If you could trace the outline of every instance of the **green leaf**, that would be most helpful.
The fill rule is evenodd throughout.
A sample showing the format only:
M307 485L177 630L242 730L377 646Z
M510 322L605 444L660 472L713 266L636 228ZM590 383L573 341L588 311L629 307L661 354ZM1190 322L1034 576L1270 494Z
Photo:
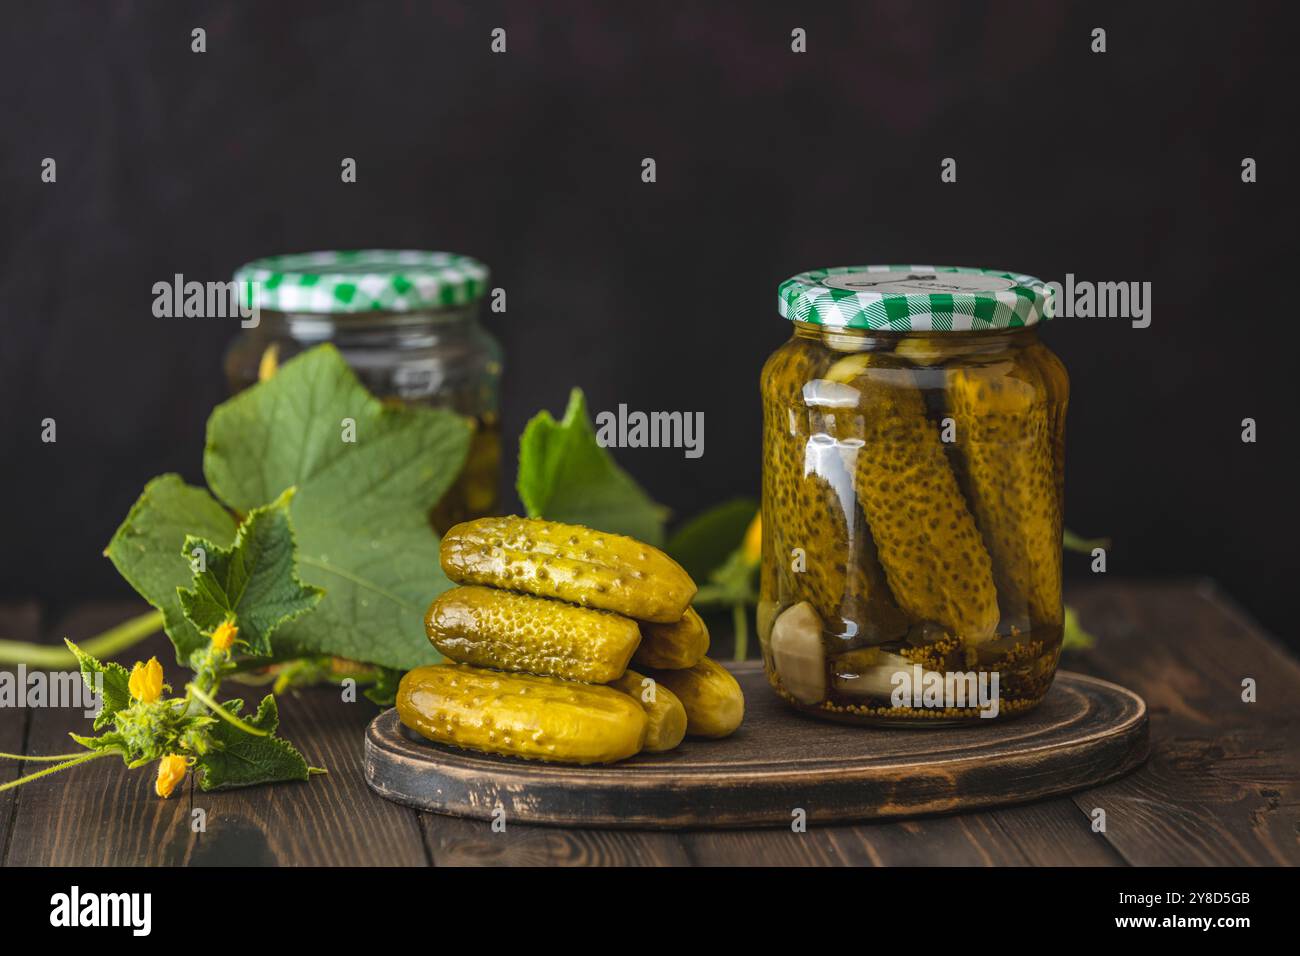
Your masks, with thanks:
M130 706L129 672L117 663L103 663L83 651L70 640L65 639L65 643L75 656L87 688L102 695L102 708L93 723L93 729L99 730L111 722L117 712ZM97 687L96 675L99 675L99 686Z
M324 592L300 583L295 565L295 543L288 510L295 490L289 488L270 505L250 511L229 549L199 537L187 537L181 553L187 558L199 547L205 553L204 570L194 574L192 590L179 589L179 600L186 616L199 632L208 635L228 619L238 627L238 636L254 656L272 656L271 636L278 627L314 608Z
M111 750L122 754L125 762L127 758L127 742L121 734L114 731L110 731L98 736L84 736L69 732L69 736L77 743L90 750L95 751Z
M1096 641L1095 637L1081 626L1077 613L1073 608L1066 606L1064 610L1064 624L1062 650L1082 650L1092 647Z
M299 573L303 581L327 592L311 615L280 627L274 641L277 653L289 647L302 654L326 653L405 670L438 659L424 635L422 615L430 600L450 586L439 566L439 542L428 523L428 514L458 474L467 451L471 426L456 414L435 409L387 407L365 390L334 347L322 344L281 366L276 375L216 407L209 421L203 471L215 496L243 514L275 500L286 488L297 487L289 510L297 541ZM352 421L355 441L344 441L344 419Z
M758 598L756 585L757 567L748 560L741 549L737 549L727 560L706 579L706 583L699 588L693 603L698 608L742 605L756 603Z
M206 791L277 782L308 779L309 772L305 760L299 752L285 740L272 736L278 725L278 713L275 698L268 694L262 701L255 716L243 718L249 725L267 732L268 736L251 735L224 720L217 721L208 731L218 747L197 758L197 765L203 771L199 786ZM223 707L232 714L239 715L244 701L236 699L224 703Z
M757 503L747 498L738 498L719 505L693 518L676 531L669 539L665 549L696 581L706 580L711 573L722 566L741 545L745 534L757 511Z
M191 585L193 577L188 558L182 556L181 549L187 535L200 536L218 545L228 545L236 535L236 522L206 490L187 485L176 474L164 474L149 482L104 551L119 572L140 595L164 615L164 629L177 650L177 662L187 666L192 653L205 647L207 640L184 615L178 596L178 588Z
M385 668L380 668L373 684L363 691L364 696L377 705L383 707L392 706L395 702L399 683L403 672Z
M517 490L529 516L586 526L599 530L627 535L657 546L663 543L667 509L655 503L597 442L582 390L573 388L563 420L557 423L545 409L529 421L520 439Z

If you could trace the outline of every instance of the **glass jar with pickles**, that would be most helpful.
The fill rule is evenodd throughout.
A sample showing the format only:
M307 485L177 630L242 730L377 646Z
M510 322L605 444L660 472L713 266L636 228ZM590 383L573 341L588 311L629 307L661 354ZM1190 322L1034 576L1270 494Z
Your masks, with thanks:
M439 532L465 520L493 513L497 509L500 456L498 402L503 350L479 322L480 303L488 288L488 267L469 256L422 250L360 250L315 252L264 258L244 265L234 275L246 304L256 307L257 323L234 340L225 357L225 372L232 391L239 391L273 374L279 365L303 350L326 341L333 343L369 390L382 400L450 409L474 422L475 432L463 471L430 517Z
M759 630L766 672L776 692L798 709L827 719L887 725L929 726L1013 717L1038 705L1052 682L1062 642L1061 558L1064 425L1069 383L1063 365L1039 339L1036 325L1053 313L1052 288L1030 276L980 269L945 267L866 266L820 269L794 276L779 287L779 313L794 323L792 337L769 358L760 377L763 409L762 558Z

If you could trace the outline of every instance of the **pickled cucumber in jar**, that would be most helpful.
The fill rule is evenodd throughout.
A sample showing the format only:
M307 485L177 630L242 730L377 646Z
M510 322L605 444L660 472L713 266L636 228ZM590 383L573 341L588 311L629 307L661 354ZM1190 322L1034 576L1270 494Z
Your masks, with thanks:
M1038 323L1052 314L1051 287L1030 276L969 268L872 266L815 270L789 279L779 287L780 313L794 323L792 338L769 358L763 370L763 546L759 635L769 682L792 706L825 718L849 722L936 725L1015 716L1037 705L1050 687L1061 645L1061 542L1065 411L1069 387L1061 362L1038 340Z
M851 416L853 405L835 404L845 400L816 375L828 363L816 347L799 342L792 349L774 354L763 374L764 432L763 511L764 555L774 559L763 563L763 574L779 606L787 607L807 600L831 635L849 647L898 637L907 626L889 591L853 489L852 465L855 449L836 440L836 416Z

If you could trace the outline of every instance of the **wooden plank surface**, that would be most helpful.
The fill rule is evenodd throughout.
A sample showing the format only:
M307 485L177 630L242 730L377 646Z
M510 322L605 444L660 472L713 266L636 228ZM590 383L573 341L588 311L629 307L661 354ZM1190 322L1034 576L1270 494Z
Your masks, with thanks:
M774 831L690 831L681 836L691 862L702 865L736 865L766 863L774 865L834 865L877 866L1114 865L1124 862L1103 840L1089 831L1085 817L1068 797L992 811L900 821L812 828L803 834Z
M25 866L75 865L185 865L189 860L196 839L189 826L189 790L181 790L168 801L155 798L153 774L148 770L128 773L119 758L109 757L34 782L18 789L6 865ZM26 751L32 754L68 753L77 749L68 732L88 733L90 724L80 708L46 708L32 711ZM137 605L93 605L74 611L47 629L45 637L51 644L65 636L79 642L145 609ZM144 655L156 654L174 683L179 677L171 647L164 639L154 639L140 649Z
M1300 663L1264 633L1208 581L1194 587L1183 584L1090 587L1077 594L1076 607L1098 639L1097 646L1081 657L1082 667L1138 690L1146 697L1151 713L1151 756L1140 773L1075 797L1074 803L1089 814L1098 807L1106 812L1106 839L1131 865L1300 864ZM1242 702L1242 680L1253 677L1258 687L1257 703Z
M192 803L207 810L207 830L199 836L194 865L422 866L430 862L415 813L384 800L375 800L365 785L360 763L364 728L376 707L359 694L357 702L344 702L341 687L321 686L278 696L282 736L300 750L309 764L329 771L306 782L207 793L195 787ZM244 697L246 709L268 692L266 688L243 687L228 681L222 687L222 697Z
M1122 856L1099 834L1092 831L1090 820L1069 797L1058 800L1046 801L995 811L988 816L996 823L1001 839L1015 845L1030 866L1075 866L1118 865L1123 863Z
M574 866L597 865L640 866L685 865L691 862L677 834L663 832L569 829L506 823L504 831L495 832L490 822L420 812L420 818L434 864L440 866Z
M128 772L116 758L108 758L20 788L7 864L174 865L424 865L428 860L415 814L370 796L360 772L361 736L375 709L363 696L357 703L344 703L339 688L321 687L286 696L280 709L283 735L302 751L311 764L331 771L306 783L207 793L196 786L192 775L168 801L153 795L153 767ZM34 713L27 753L53 753L71 750L68 731L87 732L88 723L78 710L45 710ZM51 629L47 639L82 639L143 610L139 606L116 604L84 607ZM122 663L157 655L169 682L178 687L183 679L169 642L159 636L129 651ZM222 697L242 696L249 701L259 699L267 690L227 682Z
M1300 863L1300 663L1209 586L1100 581L1070 590L1069 599L1099 639L1097 649L1066 658L1065 666L1113 680L1143 694L1150 706L1152 754L1147 766L1127 778L1077 795L975 813L846 826L814 827L799 835L786 829L664 832L563 829L507 824L505 833L493 833L489 823L418 813L377 798L366 789L361 771L362 729L374 712L367 703L343 704L335 688L315 689L282 700L283 734L330 774L307 783L206 795L188 785L166 802L152 795L152 772L130 773L110 758L0 797L0 840L6 864L211 864L227 862L478 865L900 865ZM66 731L86 728L79 711L0 712L0 750L67 752ZM86 637L141 610L137 605L82 608L44 631L46 639ZM0 610L0 634L17 639L33 637L39 618L33 605ZM158 655L173 682L180 679L167 643L159 638L142 651ZM1259 702L1242 704L1240 681L1249 675L1259 682ZM207 810L207 833L191 832L191 809ZM1092 832L1092 809L1107 810L1107 831ZM14 779L19 767L3 761L0 779Z
M33 641L38 639L40 630L40 608L33 602L0 605L0 639L16 641ZM25 708L17 709L0 709L0 752L12 754L26 753L26 739L31 713ZM12 825L17 796L16 789L0 793L0 864L4 861ZM0 759L0 784L9 782L34 770L31 764L8 759ZM16 677L16 669L6 668Z

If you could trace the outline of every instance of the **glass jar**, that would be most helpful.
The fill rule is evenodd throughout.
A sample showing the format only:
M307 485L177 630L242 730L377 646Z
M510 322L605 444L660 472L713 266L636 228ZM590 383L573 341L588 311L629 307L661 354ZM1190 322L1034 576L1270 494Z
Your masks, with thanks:
M303 350L326 341L333 343L370 392L383 400L449 409L469 419L475 430L462 473L430 516L439 532L462 520L494 513L497 507L500 463L499 386L502 364L501 346L481 325L478 317L488 278L487 266L471 258L446 252L365 250L352 252L318 252L259 259L240 268L235 275L243 296L257 306L257 324L241 333L229 347L223 364L232 393L271 376L279 365Z
M1029 276L967 268L862 266L816 270L793 277L779 287L779 312L794 323L793 336L768 359L760 377L763 408L762 553L759 633L768 681L797 709L828 719L872 724L930 726L1015 716L1035 707L1047 693L1057 665L1064 631L1061 591L1063 456L1068 380L1063 364L1039 341L1036 324L1053 312L1052 288Z

